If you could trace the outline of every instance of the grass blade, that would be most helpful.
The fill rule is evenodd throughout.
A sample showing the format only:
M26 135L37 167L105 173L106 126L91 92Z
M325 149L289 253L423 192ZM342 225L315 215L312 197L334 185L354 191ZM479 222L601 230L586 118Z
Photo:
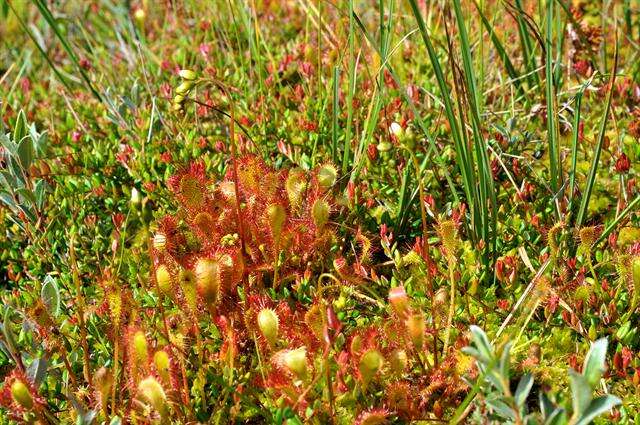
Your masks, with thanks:
M51 12L45 3L41 0L33 0L45 20L49 25L76 67L92 93L101 103L103 99L93 85L83 67L79 65L79 60L66 38L61 33Z
M550 178L551 188L555 197L559 189L559 185L562 178L562 171L560 161L560 157L558 139L558 131L554 82L553 63L553 45L552 41L553 37L554 10L555 0L547 0L546 15L545 54L545 87L547 114L547 135L549 148Z
M494 30L492 25L482 12L480 7L476 0L474 0L473 3L480 16L482 23L488 32L495 49L503 63L508 74L514 85L515 85L519 95L524 95L524 91L521 84L519 72L515 68L506 51L502 43Z
M614 84L618 67L618 48L616 39L616 44L613 69L609 81L609 88L606 100L605 110L601 119L596 147L595 148L590 169L582 196L582 201L577 215L575 224L576 228L581 228L588 208L589 202L595 181L597 170L605 136L605 132L611 105L613 92L615 87Z

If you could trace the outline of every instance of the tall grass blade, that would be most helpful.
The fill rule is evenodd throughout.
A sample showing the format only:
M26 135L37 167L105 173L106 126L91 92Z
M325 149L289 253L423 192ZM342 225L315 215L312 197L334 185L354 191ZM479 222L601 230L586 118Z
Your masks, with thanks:
M556 196L559 189L559 185L562 180L562 171L560 161L558 124L556 111L557 111L555 95L553 65L553 35L554 13L555 0L547 0L546 5L545 59L545 83L547 126L548 149L550 168L550 182L554 197Z
M517 90L519 95L524 95L525 93L522 87L520 73L517 71L503 45L495 31L492 25L483 13L477 1L473 0L473 3L477 10L481 19L483 25L489 34L489 35L498 55L502 61L509 76Z
M95 88L84 69L80 64L77 56L64 35L60 31L57 25L56 21L48 7L42 0L33 0L45 20L51 28L58 39L61 43L64 49L68 54L77 69L80 73L83 79L96 99L102 102L102 97Z
M481 131L480 115L481 111L480 93L477 89L471 54L471 48L467 32L460 0L454 0L453 5L457 23L464 72L463 80L466 84L465 91L471 112L474 147L476 163L478 170L478 179L479 187L477 193L478 199L474 200L475 210L479 213L481 220L481 226L480 233L485 244L485 266L488 266L488 255L495 250L495 233L492 238L491 230L496 227L496 201L492 175L487 150L487 146ZM488 209L490 203L492 210ZM464 128L463 122L460 126Z
M333 80L332 84L333 90L332 122L332 145L331 150L333 163L337 165L338 157L338 127L339 107L340 109L339 100L339 92L340 70L339 66L334 66L333 71Z
M575 227L579 229L582 225L587 212L590 199L595 181L601 153L605 137L605 132L611 107L612 98L615 87L614 84L618 67L618 45L616 39L613 69L609 81L609 88L606 100L605 110L601 119L596 146L594 150L592 162L582 196L582 201L576 217Z
M427 31L425 23L418 6L416 0L409 0L410 5L417 22L423 41L427 49L430 60L435 73L438 86L442 97L441 99L445 108L445 114L449 122L452 136L454 141L456 156L456 161L461 173L465 195L470 207L475 208L474 201L473 191L476 186L475 178L472 170L473 162L469 158L468 150L466 145L463 140L459 123L454 110L450 95L450 91L445 79L442 69L435 50Z
M14 8L12 4L8 0L4 0L3 4L5 4L9 7L16 17L20 25L35 45L60 82L63 84L66 89L70 91L71 89L68 83L61 73L57 68L31 31L23 20L19 14Z

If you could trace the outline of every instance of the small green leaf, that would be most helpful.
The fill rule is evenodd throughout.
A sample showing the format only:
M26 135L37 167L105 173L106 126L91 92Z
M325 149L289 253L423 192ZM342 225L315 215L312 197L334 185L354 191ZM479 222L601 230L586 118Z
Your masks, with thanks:
M20 110L17 116L14 129L13 140L16 144L20 142L26 134L26 120L25 115L23 110Z
M540 392L539 394L539 398L540 410L543 416L543 418L550 416L554 408L553 403L549 399L544 392Z
M19 142L18 151L18 155L20 162L22 166L25 170L29 168L34 158L34 149L32 139L29 137L25 137Z
M511 342L508 342L504 347L500 359L499 367L500 369L500 373L502 376L502 378L506 383L507 386L510 378L509 366L510 360L510 356ZM502 389L505 394L509 392L509 388Z
M509 407L504 401L497 399L488 399L486 402L489 407L493 409L496 413L504 418L515 420L515 414L512 408Z
M569 370L569 374L572 393L572 405L574 413L580 415L588 408L592 398L592 388L585 377L573 370Z
M605 365L607 349L607 338L601 338L593 343L585 359L582 373L591 387L594 388L598 383L605 369Z
M12 329L11 314L12 309L10 306L6 306L4 314L2 331L8 348L14 356L17 352L17 345L15 337Z
M544 423L546 425L565 425L568 423L565 409L561 408L556 408L547 418Z
M27 375L33 383L34 382L37 387L42 381L46 373L48 365L48 362L46 358L35 358L32 362L27 368Z
M531 374L526 374L521 377L519 382L514 396L517 406L521 407L525 405L524 404L528 396L533 384L533 378Z
M591 423L595 418L609 411L614 407L621 404L621 400L614 396L606 394L608 395L601 396L595 399L591 402L588 408L582 415L579 419L576 425L587 425Z
M49 275L45 279L44 283L41 290L41 297L43 302L49 311L50 314L55 317L59 315L60 309L60 295L58 286L56 280Z
M487 336L483 330L477 326L473 325L469 327L472 335L473 342L474 342L478 350L482 355L490 360L494 358L492 347L490 342Z

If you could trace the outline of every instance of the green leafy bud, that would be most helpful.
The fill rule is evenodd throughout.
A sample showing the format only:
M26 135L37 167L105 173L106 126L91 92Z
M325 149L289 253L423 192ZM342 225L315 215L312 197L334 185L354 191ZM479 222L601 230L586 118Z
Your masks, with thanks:
M171 283L172 278L170 273L168 269L165 265L159 265L156 270L156 281L159 289L162 293L166 294L170 294L172 286Z
M195 267L196 285L198 292L205 302L212 305L218 302L221 285L219 266L217 262L211 259L202 258L198 260Z
M298 376L299 379L305 379L307 374L307 368L306 347L301 347L294 350L288 350L284 355L283 361L286 368Z
M262 334L272 347L276 345L279 327L279 320L277 314L273 310L268 308L263 308L259 313L257 317L258 326Z
M33 398L26 384L20 380L16 380L11 386L11 394L15 402L25 409L29 410L33 408L34 404Z
M165 417L167 415L168 411L166 395L160 383L153 377L148 377L140 382L138 386L138 390L141 396L156 410L160 413L161 417Z
M315 225L318 230L322 230L324 226L328 221L330 213L330 207L327 201L323 199L317 199L314 203L312 209L312 215L313 221Z
M337 179L337 171L335 167L331 164L323 164L318 170L317 177L319 186L325 190L333 186Z
M372 379L378 372L384 364L384 358L380 352L374 349L370 349L361 357L359 365L359 370L365 387Z
M267 209L267 215L270 228L273 235L276 240L280 237L286 218L286 212L283 206L278 204L271 204Z

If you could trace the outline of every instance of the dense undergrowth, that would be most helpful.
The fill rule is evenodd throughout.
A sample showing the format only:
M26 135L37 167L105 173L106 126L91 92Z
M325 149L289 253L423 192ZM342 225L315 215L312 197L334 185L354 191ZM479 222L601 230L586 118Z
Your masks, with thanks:
M159 2L0 0L0 232L0 284L3 303L0 341L1 423L274 423L278 424L481 423L549 424L640 423L640 312L640 184L640 9L635 1L528 0L230 1Z

